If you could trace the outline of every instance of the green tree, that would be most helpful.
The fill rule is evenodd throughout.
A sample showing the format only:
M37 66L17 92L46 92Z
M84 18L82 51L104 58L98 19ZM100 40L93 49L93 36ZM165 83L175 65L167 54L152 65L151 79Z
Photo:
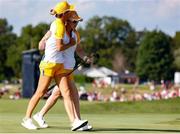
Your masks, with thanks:
M144 80L151 80L160 81L161 79L168 80L172 79L173 75L173 57L171 45L172 39L167 35L160 31L157 31L155 30L151 32L147 32L144 37L140 44L140 46L138 52L136 68L136 71L139 77Z
M177 31L173 39L174 45L174 47L175 49L180 48L180 30L178 33Z
M174 58L175 60L174 61L175 67L177 71L180 71L180 32L176 32L176 34L173 40L174 46Z
M7 64L13 68L13 71L16 77L21 77L21 73L22 59L22 52L25 50L33 49L37 49L38 48L38 44L41 39L47 31L49 29L49 25L44 23L41 23L33 27L32 25L28 25L22 28L22 30L21 34L18 38L16 42L17 45L13 45L9 48L8 53L8 55Z
M174 51L174 63L176 71L180 71L180 48L176 49Z
M6 19L0 19L0 80L5 79L9 79L12 75L13 77L13 72L11 66L9 66L6 62L8 55L8 50L11 46L15 45L16 39L17 38L15 34L12 32L13 28L11 25L9 25Z
M79 30L82 37L82 45L87 52L90 53L94 52L98 52L100 56L100 58L97 64L100 66L104 66L112 68L116 70L117 71L121 71L125 69L134 70L135 66L136 49L137 49L135 32L128 22L114 17L106 17L108 16L101 17L95 16L89 20L84 28L80 28Z

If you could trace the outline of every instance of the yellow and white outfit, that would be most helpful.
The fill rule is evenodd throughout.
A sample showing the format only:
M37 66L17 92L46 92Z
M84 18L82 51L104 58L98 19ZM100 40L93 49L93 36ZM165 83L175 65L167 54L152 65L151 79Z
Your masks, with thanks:
M64 24L61 19L56 19L51 25L50 27L51 35L49 39L47 40L45 50L45 55L43 59L40 64L40 67L41 75L43 75L51 77L61 74L66 74L72 71L75 65L75 59L74 54L77 45L80 41L79 33L77 32L72 32L72 39L73 37L76 41L76 45L73 46L63 51L57 51L56 43L56 39L63 39L63 43L66 44L67 44L70 42L70 38L69 37L66 33L66 30ZM71 77L72 79L72 76Z
M43 75L51 77L64 73L64 69L63 62L64 62L63 60L62 51L58 51L56 45L56 39L63 39L65 32L65 26L61 19L55 19L57 20L53 21L50 27L51 35L49 39L47 40L45 50L45 55L43 60L41 61L40 66L41 75Z

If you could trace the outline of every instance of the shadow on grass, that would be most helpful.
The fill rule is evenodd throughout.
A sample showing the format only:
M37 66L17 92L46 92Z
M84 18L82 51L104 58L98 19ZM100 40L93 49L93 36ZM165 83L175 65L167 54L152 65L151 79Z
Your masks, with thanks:
M106 131L106 132L111 131L120 131L118 132L123 131L121 132L129 131L133 131L144 132L142 131L147 132L180 132L180 130L176 130L166 129L147 129L133 128L96 128L98 129L95 128L91 131L95 132Z
M67 127L57 126L48 126L48 128L53 129L67 129L67 130L71 128Z
M134 132L132 131L141 132L173 132L175 133L180 132L180 130L166 129L145 129L141 128L143 129L139 128L93 128L93 130L88 131L91 132L102 132L100 131L109 132L124 132L128 131L126 132L130 131ZM71 129L69 127L55 126L50 126L47 128L52 129L62 129L67 130Z

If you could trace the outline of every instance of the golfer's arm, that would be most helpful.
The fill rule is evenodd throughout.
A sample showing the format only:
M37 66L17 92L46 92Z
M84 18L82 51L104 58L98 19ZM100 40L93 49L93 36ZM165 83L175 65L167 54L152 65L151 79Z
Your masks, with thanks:
M84 59L86 56L86 55L83 49L80 45L79 43L76 48L76 52L79 57L84 60Z
M46 42L51 35L51 31L49 30L43 37L39 43L38 47L40 51L41 50L45 50L45 48Z

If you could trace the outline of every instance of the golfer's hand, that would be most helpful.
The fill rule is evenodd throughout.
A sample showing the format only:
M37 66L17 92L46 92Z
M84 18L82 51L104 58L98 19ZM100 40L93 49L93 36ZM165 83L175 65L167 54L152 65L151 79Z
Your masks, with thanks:
M88 64L93 63L93 58L92 57L84 56L83 59L84 62Z

